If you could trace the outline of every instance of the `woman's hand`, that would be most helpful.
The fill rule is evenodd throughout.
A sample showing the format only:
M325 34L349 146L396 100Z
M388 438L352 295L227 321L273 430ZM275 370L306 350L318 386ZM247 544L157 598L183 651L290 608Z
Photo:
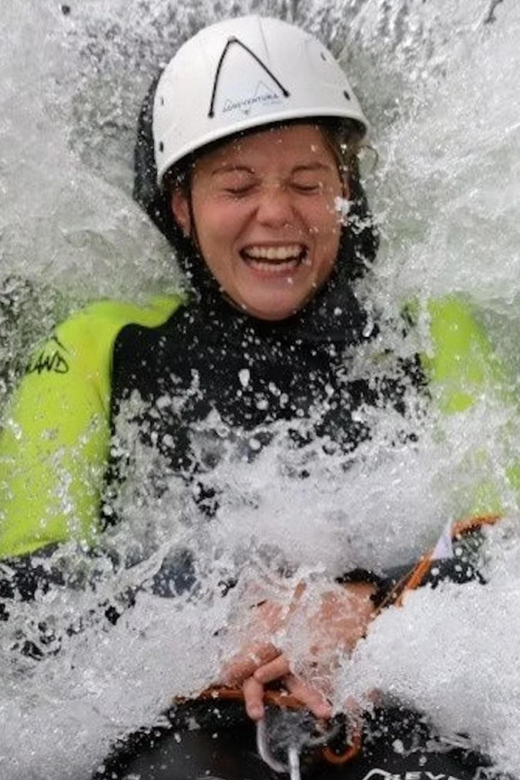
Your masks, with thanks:
M257 669L275 659L280 653L276 646L281 634L284 630L288 617L293 608L293 603L296 596L296 591L292 597L293 601L285 605L266 599L250 609L248 622L242 633L247 638L240 649L224 667L222 675L222 683L231 686L241 686L245 680L251 677Z
M247 634L251 637L225 667L222 677L223 684L242 687L248 715L255 720L262 719L264 712L263 698L266 686L279 681L284 689L319 718L331 717L331 708L325 694L332 694L333 683L332 678L342 656L350 652L365 633L375 613L371 597L375 587L366 583L351 583L345 586L336 586L316 594L302 585L297 587L290 605L285 607L271 601L265 601L256 607ZM298 676L294 672L294 662L300 669Z

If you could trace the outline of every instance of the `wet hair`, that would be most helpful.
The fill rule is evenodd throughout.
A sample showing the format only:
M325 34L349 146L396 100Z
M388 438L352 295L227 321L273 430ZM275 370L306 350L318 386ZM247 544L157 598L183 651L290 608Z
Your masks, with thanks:
M174 248L182 270L192 278L197 277L197 251L191 238L184 236L171 211L171 196L174 189L181 188L189 195L191 175L195 161L201 154L207 153L230 141L230 137L214 142L184 158L166 173L161 188L157 183L157 172L154 154L153 129L153 102L158 81L157 77L144 99L138 121L134 160L134 198ZM378 235L359 176L358 155L362 133L360 125L353 120L314 117L285 124L314 123L323 129L326 141L334 155L341 177L347 176L350 192L350 206L348 224L342 231L338 256L345 257L345 273L351 281L364 276L374 263L379 242ZM247 132L251 133L260 131L257 127ZM265 130L273 125L266 125Z

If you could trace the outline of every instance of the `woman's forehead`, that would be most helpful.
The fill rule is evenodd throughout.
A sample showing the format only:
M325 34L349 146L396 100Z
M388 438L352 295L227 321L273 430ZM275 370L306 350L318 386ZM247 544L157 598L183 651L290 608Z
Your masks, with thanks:
M235 138L221 146L217 149L203 156L197 161L196 166L199 170L212 170L228 166L232 167L247 164L278 161L289 164L301 159L311 162L317 159L324 159L333 164L333 156L326 142L323 131L318 125L308 124L300 124L292 126L269 128L258 132Z

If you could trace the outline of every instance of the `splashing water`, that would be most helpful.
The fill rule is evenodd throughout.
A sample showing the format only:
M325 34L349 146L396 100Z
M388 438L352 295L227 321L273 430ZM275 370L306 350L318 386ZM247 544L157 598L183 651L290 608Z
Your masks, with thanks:
M6 399L29 350L54 323L87 300L104 296L140 298L159 289L175 289L178 279L171 251L131 200L133 135L139 105L159 65L196 29L223 16L252 11L283 16L319 35L341 58L371 122L379 163L365 183L384 238L375 277L362 292L390 317L409 298L458 292L476 303L517 383L520 326L519 223L514 210L519 187L520 145L517 86L520 10L513 0L427 4L412 0L263 1L171 4L165 0L88 0L40 7L3 0L0 21L9 34L0 49L0 329L0 404ZM434 541L446 518L464 515L466 495L490 470L501 485L502 431L510 413L489 405L451 420L441 441L435 423L410 409L409 430L421 429L420 445L387 447L404 421L381 415L373 426L376 433L347 472L341 459L322 461L313 449L295 452L282 447L283 431L258 456L253 471L226 447L219 465L207 478L209 487L226 487L218 523L201 525L188 511L181 487L172 479L166 503L149 509L127 498L124 523L107 536L107 546L134 560L134 566L114 572L114 565L65 546L58 556L83 568L91 589L53 589L31 605L17 605L0 638L0 775L10 780L88 778L116 736L155 720L174 694L192 694L211 682L234 637L220 629L238 619L242 589L216 599L219 583L243 570L247 560L252 580L259 576L283 599L272 573L281 558L294 573L318 582L355 565L381 569L414 558ZM511 518L488 538L488 586L445 587L412 595L405 610L388 610L338 673L337 702L376 687L429 714L444 733L467 732L504 767L519 773L520 738L514 726L520 691L515 649L519 646L518 567L519 529L514 498L504 494ZM173 599L152 597L144 588L171 554L190 548L204 587ZM13 650L13 643L39 637L38 622L47 624L49 647L60 643L60 652L37 663ZM117 603L125 592L140 587L135 605L110 629L100 615L99 603ZM312 462L313 477L302 481L290 477ZM471 452L486 451L486 462L472 463ZM142 469L153 468L149 454L143 453ZM414 351L418 346L390 344L386 346Z

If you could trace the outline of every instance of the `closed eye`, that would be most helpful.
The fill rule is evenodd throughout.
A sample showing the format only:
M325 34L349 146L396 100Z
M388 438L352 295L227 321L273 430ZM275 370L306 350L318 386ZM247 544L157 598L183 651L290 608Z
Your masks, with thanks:
M253 191L255 185L245 185L238 187L226 187L224 191L228 194L234 197L241 197L245 196Z
M323 191L323 185L321 182L307 183L299 183L295 182L292 186L297 192L306 193L315 193Z

